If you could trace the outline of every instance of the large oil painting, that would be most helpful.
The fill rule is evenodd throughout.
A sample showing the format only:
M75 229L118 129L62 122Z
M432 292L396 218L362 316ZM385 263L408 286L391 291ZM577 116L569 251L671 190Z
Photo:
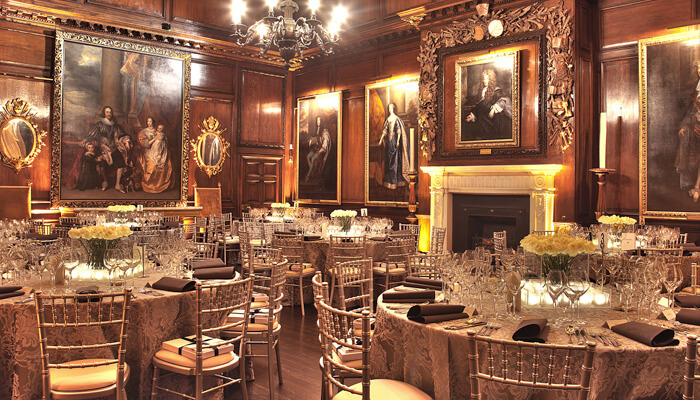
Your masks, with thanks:
M334 92L297 99L297 160L298 164L296 180L297 184L296 193L297 200L302 203L311 203L340 204L341 178L342 130L341 106L342 92Z
M189 115L190 56L186 53L152 46L75 33L57 31L54 79L54 101L52 165L52 201L54 205L77 206L96 206L127 202L148 205L169 205L184 204L187 199L187 144Z
M519 58L516 50L482 56L462 58L457 61L455 82L456 112L455 147L459 149L504 147L517 147L519 143Z
M414 171L418 168L416 147L417 143L418 113L418 77L409 77L376 82L365 87L365 205L383 205L404 206L408 204L409 196L409 172Z
M640 154L641 168L640 197L642 218L679 218L700 219L700 40L696 31L643 40L639 42L640 65L640 137Z

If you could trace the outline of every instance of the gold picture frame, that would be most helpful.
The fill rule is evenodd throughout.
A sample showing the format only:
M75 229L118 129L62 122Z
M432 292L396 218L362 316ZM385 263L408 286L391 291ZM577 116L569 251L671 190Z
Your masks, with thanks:
M222 135L226 128L221 128L218 120L211 115L200 124L200 129L201 133L197 138L190 141L194 153L197 166L205 172L210 178L220 172L222 168L227 155L230 144L226 141Z
M700 147L697 143L697 133L700 129L700 99L696 93L700 84L700 40L697 30L646 39L639 41L640 109L640 139L639 144L640 172L639 176L640 220L642 224L648 218L700 220Z
M44 139L48 133L44 130L39 130L38 127L32 120L36 113L27 102L19 98L15 98L7 101L2 109L0 109L0 161L9 167L14 169L17 174L24 168L30 167L34 160L45 146Z
M516 147L520 146L520 86L519 51L504 51L479 56L458 58L455 67L455 129L454 140L456 149L474 149Z
M188 197L190 71L191 55L184 52L142 43L114 39L108 35L98 36L58 30L55 42L52 151L51 200L53 207L98 207L121 203L141 204L147 206L185 206Z
M320 204L341 204L342 152L342 92L338 91L305 97L297 99L296 180L296 193L295 198L299 203Z
M365 205L407 207L410 195L408 173L418 170L419 157L417 152L418 142L418 111L419 103L418 88L419 76L409 76L378 81L365 86ZM389 135L390 126L393 126L395 135ZM390 153L395 160L388 160Z

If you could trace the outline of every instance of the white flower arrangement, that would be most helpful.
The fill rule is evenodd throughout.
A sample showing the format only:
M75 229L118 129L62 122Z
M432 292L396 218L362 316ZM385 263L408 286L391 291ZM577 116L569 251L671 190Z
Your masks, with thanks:
M610 216L602 216L598 218L598 222L602 224L609 225L633 225L637 223L636 219L628 217L621 217L617 215Z
M133 205L112 205L107 207L108 212L113 212L117 213L122 212L131 212L136 210L136 207Z
M330 214L331 218L353 218L357 216L357 212L353 210L335 210Z
M570 267L574 257L584 254L591 254L595 252L595 246L592 242L582 238L573 237L563 233L557 233L553 235L541 235L531 234L522 239L520 243L524 250L535 254L542 257L543 267L545 273L551 270L560 270L567 271Z
M271 204L271 208L276 209L285 209L290 208L290 204L285 202L286 203L273 203Z
M78 228L73 228L68 231L68 236L73 239L78 239L91 240L95 239L100 240L114 240L131 235L132 233L131 229L126 226L117 226L119 225L112 226L98 225L96 226L90 226Z

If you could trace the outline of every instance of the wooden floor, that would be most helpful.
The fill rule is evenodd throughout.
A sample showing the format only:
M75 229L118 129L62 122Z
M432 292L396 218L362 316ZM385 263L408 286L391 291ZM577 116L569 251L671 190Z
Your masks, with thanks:
M300 307L284 307L281 316L282 329L281 336L281 349L283 380L284 384L278 387L276 377L276 366L273 365L275 378L274 382L278 400L320 399L321 376L319 366L320 348L316 323L316 311L312 304L306 304L306 317L302 317ZM255 380L247 382L249 400L262 400L269 399L267 357L255 357L253 361ZM226 399L242 399L239 387L234 385L234 390L227 390ZM256 354L264 354L265 348L261 346L255 346Z

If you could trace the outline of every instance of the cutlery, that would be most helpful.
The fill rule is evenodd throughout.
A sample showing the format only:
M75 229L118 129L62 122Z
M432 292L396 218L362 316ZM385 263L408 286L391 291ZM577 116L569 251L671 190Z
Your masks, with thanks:
M492 325L486 336L490 336L496 331L501 328L499 327L501 326Z
M483 322L477 322L469 324L458 325L444 326L446 327L442 327L447 330L460 330L475 327L486 325L486 322L481 321Z
M574 332L577 337L578 341L578 345L582 345L583 343L583 338L579 329L576 329Z
M583 329L581 329L580 332L583 337L586 343L587 341L588 343L589 339L588 336L585 330ZM595 342L595 340L592 341Z
M569 344L573 344L573 335L575 332L575 328L571 325L570 325L565 328L565 331L569 337Z

